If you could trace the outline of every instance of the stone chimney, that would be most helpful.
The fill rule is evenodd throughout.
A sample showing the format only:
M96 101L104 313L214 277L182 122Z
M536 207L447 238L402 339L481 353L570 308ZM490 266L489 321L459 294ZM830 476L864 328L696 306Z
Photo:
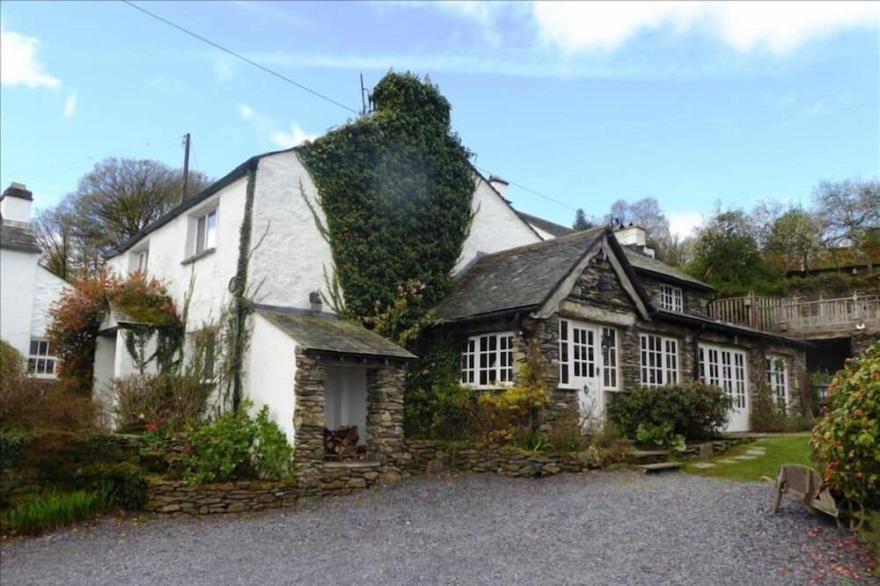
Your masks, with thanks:
M654 249L647 247L646 240L646 232L644 228L631 223L628 227L620 226L614 233L619 244L636 250L652 258L656 255Z
M309 295L310 308L312 312L318 313L322 313L322 300L321 295L319 291L312 291Z
M13 221L23 223L29 223L31 219L31 209L33 198L32 192L28 190L24 184L13 182L0 195L0 216L5 220Z
M509 183L508 181L500 177L493 175L491 175L488 180L490 184L505 200L509 201L507 194Z

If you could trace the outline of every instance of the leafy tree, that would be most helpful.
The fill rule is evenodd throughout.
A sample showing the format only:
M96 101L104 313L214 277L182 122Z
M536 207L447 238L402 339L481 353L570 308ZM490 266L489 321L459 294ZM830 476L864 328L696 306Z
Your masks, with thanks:
M593 224L588 220L584 211L582 208L578 208L575 215L575 219L572 226L574 230L579 231L586 230L592 228Z
M787 270L806 270L821 248L820 244L821 222L812 214L798 207L794 207L779 217L772 225L764 251L781 259L783 268Z

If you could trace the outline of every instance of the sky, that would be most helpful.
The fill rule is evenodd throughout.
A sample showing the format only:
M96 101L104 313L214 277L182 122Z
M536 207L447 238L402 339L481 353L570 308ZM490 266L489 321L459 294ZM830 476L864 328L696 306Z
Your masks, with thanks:
M770 198L809 206L813 187L821 181L880 177L880 4L836 2L728 3L539 3L413 2L407 3L135 2L139 6L331 99L326 100L235 58L121 2L5 2L0 3L0 187L15 181L27 184L39 209L57 204L98 161L111 156L156 159L177 167L183 163L182 134L192 133L192 167L217 179L253 154L292 146L351 120L361 108L360 74L369 89L390 69L428 75L452 104L452 124L483 172L510 180L509 199L521 210L570 226L576 207L602 217L614 201L656 197L678 235L685 236L717 206L747 209Z

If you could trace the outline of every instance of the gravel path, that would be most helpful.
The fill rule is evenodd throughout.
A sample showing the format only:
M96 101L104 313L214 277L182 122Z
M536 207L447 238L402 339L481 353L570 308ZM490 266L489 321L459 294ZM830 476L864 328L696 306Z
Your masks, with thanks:
M0 546L0 574L4 586L19 584L358 584L456 583L461 584L806 584L816 576L816 556L835 548L843 535L830 524L808 515L789 500L776 518L766 514L771 492L768 485L731 483L681 474L645 477L631 473L595 473L529 480L477 475L410 480L399 487L310 503L297 509L245 516L108 521L38 539L14 540Z

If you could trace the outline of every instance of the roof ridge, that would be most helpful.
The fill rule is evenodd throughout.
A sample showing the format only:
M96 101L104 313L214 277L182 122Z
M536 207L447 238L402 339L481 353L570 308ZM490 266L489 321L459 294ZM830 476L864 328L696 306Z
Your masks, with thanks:
M566 242L570 240L574 240L578 237L584 237L587 233L601 231L606 229L605 225L584 230L575 232L554 238L498 251L490 253L486 253L479 257L476 264L487 258L497 258L503 255L522 251L534 248L548 247L561 241Z

